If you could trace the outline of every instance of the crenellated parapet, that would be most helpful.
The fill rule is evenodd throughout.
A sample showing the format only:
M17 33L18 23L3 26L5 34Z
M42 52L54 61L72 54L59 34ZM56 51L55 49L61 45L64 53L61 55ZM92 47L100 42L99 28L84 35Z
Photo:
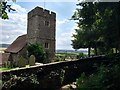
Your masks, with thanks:
M41 7L37 7L35 8L28 13L28 19L32 17L37 15L40 16L47 18L50 18L55 19L56 17L56 13L50 11L42 8Z

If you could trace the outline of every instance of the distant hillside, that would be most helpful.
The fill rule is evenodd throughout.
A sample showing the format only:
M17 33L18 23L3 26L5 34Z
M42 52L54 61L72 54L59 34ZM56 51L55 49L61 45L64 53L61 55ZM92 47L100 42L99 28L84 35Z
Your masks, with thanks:
M58 50L60 49L56 50L56 53L70 53L74 52L79 53L87 53L89 51L85 50L76 50L78 51L72 50ZM6 48L11 44L0 44L0 48Z
M79 51L71 50L56 50L56 53L70 53L74 52L79 53L87 53L89 51L85 50L77 50Z
M0 44L0 48L6 48L11 44Z

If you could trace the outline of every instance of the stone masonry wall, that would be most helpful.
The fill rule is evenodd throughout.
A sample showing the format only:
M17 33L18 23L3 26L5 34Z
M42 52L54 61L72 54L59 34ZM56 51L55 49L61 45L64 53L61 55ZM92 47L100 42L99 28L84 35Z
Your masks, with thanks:
M35 42L43 44L44 47L45 43L48 43L49 48L47 48L47 52L48 50L50 54L49 56L51 56L48 58L52 59L54 58L55 52L55 41L56 41L55 39L56 35L55 37L56 33L55 35L56 31L56 14L53 12L48 11L50 10L44 10L43 8L37 7L36 8L29 12L28 15L27 34L28 43L37 43Z

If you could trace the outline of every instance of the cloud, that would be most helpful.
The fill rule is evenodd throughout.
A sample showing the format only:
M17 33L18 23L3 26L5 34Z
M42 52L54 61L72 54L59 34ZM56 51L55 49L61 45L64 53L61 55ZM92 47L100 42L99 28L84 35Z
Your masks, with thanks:
M4 20L0 19L0 22L2 22L2 24L0 24L0 27L2 27L2 34L1 32L2 36L2 40L1 38L0 43L9 43L10 44L11 43L19 36L27 33L27 10L24 8L18 5L13 3L12 5L12 9L13 8L17 11L8 13L9 19L8 20Z
M21 7L21 6L16 4L12 4L12 6L15 10L16 8L16 12L12 12L7 15L9 15L9 19L8 20L4 20L0 19L0 22L2 22L2 24L0 24L0 29L2 26L2 40L1 38L0 43L9 43L9 44L11 43L19 36L27 33L27 11L29 11L25 8ZM75 31L74 28L75 30L75 23L67 19L64 19L60 17L57 17L56 24L56 49L72 49L71 43L72 35ZM60 13L59 11L58 15Z
M57 36L56 41L56 48L59 49L72 49L72 45L71 47L72 41L71 43L73 33L75 33L75 30L74 30L76 27L75 23L70 24L72 23L70 21L65 19L66 20L61 20L57 21L57 31L56 38ZM62 28L62 27L66 27L67 28Z
M22 14L26 13L26 9L22 7L21 6L14 3L13 3L11 7L11 8L15 9L17 13L21 14L24 13Z
M71 39L70 41L71 37L71 33L62 33L62 35L61 33L57 39L57 43L56 41L57 45L57 49L71 49L70 43L71 45Z
M65 24L66 23L70 21L66 19L63 20L59 20L59 19L56 21L57 25Z
M17 2L76 2L78 0L17 0Z

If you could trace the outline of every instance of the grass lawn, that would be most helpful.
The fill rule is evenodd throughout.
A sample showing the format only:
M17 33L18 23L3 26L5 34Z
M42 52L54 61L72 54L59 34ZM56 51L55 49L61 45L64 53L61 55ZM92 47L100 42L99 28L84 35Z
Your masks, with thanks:
M11 68L0 68L0 71L3 71L13 69Z
M57 53L54 55L59 56L67 56L65 55L69 56L74 55L72 56L77 55L79 55L79 53Z
M10 70L21 69L19 67L11 68L0 67L0 72L3 71ZM30 66L31 65L27 65L24 67L20 67L23 68L29 68Z

